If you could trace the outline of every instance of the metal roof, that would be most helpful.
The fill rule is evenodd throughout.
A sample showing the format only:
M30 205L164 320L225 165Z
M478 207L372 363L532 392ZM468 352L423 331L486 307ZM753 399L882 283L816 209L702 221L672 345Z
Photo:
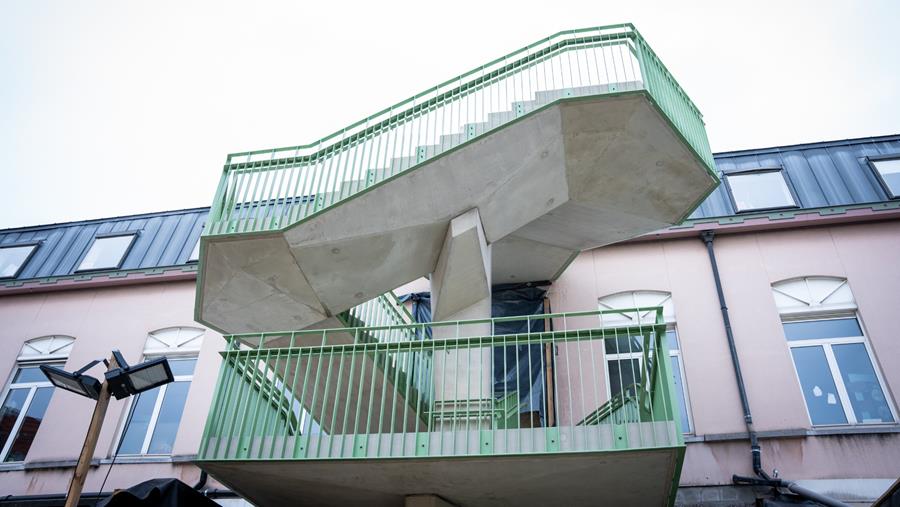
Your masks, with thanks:
M97 236L119 233L137 233L136 238L121 264L120 270L129 270L184 265L189 263L189 258L199 238L208 213L208 208L191 209L49 225L0 230L0 247L22 244L40 243L17 276L18 280L72 275Z
M868 163L868 157L896 154L900 156L900 135L853 139L719 153L714 156L720 177L730 172L770 168L782 168L798 200L801 209L851 205L886 201L891 200ZM720 185L687 220L737 215L725 185Z
M136 232L137 237L118 271L125 271L191 265L189 258L199 238L208 214L208 207L182 210L0 230L0 247L40 242L39 246L15 279L4 281L10 283L20 280L74 275L78 265L97 235ZM786 174L802 209L836 206L848 206L889 201L889 197L869 165L867 157L900 154L900 135L885 136L736 151L716 154L715 159L720 175L735 171L771 168L782 168ZM722 217L737 216L726 186L720 185L691 216L688 221Z

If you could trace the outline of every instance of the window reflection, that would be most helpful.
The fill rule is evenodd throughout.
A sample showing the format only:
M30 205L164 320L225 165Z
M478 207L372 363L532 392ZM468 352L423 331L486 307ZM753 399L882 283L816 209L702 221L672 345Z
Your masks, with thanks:
M811 420L814 425L841 424L848 423L841 405L836 386L832 378L823 349L819 347L799 347L791 350Z

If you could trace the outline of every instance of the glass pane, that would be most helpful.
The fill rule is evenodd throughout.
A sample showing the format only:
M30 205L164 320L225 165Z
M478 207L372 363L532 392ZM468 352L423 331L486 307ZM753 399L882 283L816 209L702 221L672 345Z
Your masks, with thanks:
M192 375L196 364L196 358L190 358L186 359L170 359L168 360L173 376L177 376Z
M786 338L789 341L812 339L837 338L846 337L858 337L863 335L856 318L822 320L802 322L785 322L783 325Z
M39 367L23 367L18 370L13 380L13 383L49 382L48 380Z
M625 360L613 360L608 362L609 369L610 389L611 396L616 396L623 393L623 387L628 396L635 396L641 381L640 363L640 359L627 359Z
M125 252L131 243L135 235L120 236L100 238L95 239L88 252L77 269L83 270L113 268L117 268L119 265Z
M190 385L190 382L176 382L168 385L160 410L148 451L151 454L170 454L176 435Z
M21 246L0 248L0 278L6 278L15 276L18 272L22 265L35 247L33 244L26 246Z
M611 338L604 340L605 344L605 349L607 354L618 354L639 353L643 351L643 336L620 336L615 338Z
M37 389L28 407L18 432L10 448L10 450L5 460L7 462L24 461L25 458L43 418L50 401L53 391L53 387L44 387Z
M835 384L828 366L823 347L819 346L811 347L796 347L791 349L795 365L813 425L846 424L847 420L838 395Z
M151 390L138 394L132 406L131 418L125 431L122 440L119 452L123 454L140 454L145 437L147 433L154 406L159 392L159 387Z
M200 240L198 239L196 244L195 245L189 258L188 261L195 261L199 260L199 256Z
M853 409L858 422L865 423L882 423L895 422L878 380L864 344L856 343L855 344L833 345L832 349Z
M679 344L676 329L667 330L666 335L668 348L671 352L679 349Z
M30 389L11 389L8 394L0 410L0 450L5 445L16 422L22 410Z
M889 160L875 161L873 163L890 190L892 196L900 196L900 159L895 160Z
M796 204L788 188L781 171L764 172L729 175L727 177L738 211L792 206Z
M688 417L685 396L685 390L682 381L680 366L680 364L677 357L671 357L672 372L673 376L675 391L678 399L681 421L682 432L687 433L691 432L690 422Z

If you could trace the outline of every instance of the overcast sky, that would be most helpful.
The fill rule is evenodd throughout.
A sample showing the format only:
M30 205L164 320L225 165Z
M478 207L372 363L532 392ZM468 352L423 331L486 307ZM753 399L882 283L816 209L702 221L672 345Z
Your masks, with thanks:
M900 1L823 2L692 2L688 0L647 3L630 1L452 2L259 2L169 2L0 0L0 228L209 205L227 152L302 144L319 138L424 89L559 30L633 21L704 114L713 151L900 133Z

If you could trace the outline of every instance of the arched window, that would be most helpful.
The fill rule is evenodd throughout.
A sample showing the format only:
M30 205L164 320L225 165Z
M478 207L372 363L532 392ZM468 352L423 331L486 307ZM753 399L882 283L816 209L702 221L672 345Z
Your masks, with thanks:
M132 400L117 453L135 455L167 455L171 453L186 400L205 330L200 328L188 327L171 327L150 332L145 343L144 358L167 357L174 377L174 382L139 394Z
M40 364L63 364L68 356L74 342L74 337L53 335L36 338L25 342L17 358L17 366L3 396L3 402L0 408L0 459L4 462L19 462L24 460L43 419L54 389L52 385L39 369Z
M896 412L886 396L883 380L872 360L872 353L857 314L857 306L848 282L843 278L819 276L811 276L780 281L772 284L773 297L781 315L785 338L790 351L812 425L890 423L897 420Z
M656 313L652 311L626 311L630 309L661 306L667 327L667 339L674 384L680 407L682 431L689 434L692 430L687 391L685 385L678 336L676 328L675 310L670 293L661 291L629 291L609 295L598 299L599 310L627 310L622 312L606 313L601 316L601 324L605 327L655 323ZM640 382L643 355L642 340L638 337L621 337L614 340L605 340L606 371L608 395L612 396L626 392L634 385Z

